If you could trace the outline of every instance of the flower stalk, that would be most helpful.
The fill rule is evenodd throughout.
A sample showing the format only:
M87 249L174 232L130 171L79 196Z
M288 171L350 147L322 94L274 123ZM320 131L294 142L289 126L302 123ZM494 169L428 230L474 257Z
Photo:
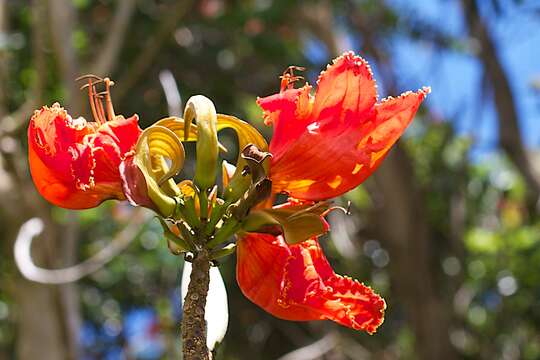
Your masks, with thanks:
M188 360L206 360L210 359L206 339L207 330L205 320L205 310L206 300L209 288L210 276L209 278L210 265L209 252L203 247L197 254L193 260L189 286L184 305L181 328L183 355L183 359Z
M328 201L358 186L376 169L411 121L430 89L426 88L378 101L376 85L367 62L352 52L335 59L319 77L315 94L309 84L295 88L300 77L293 74L299 67L291 67L282 75L280 93L257 99L266 123L274 125L274 133L270 146L259 132L249 124L233 116L218 114L211 100L201 95L189 98L183 116L162 119L143 131L138 126L138 115L126 118L114 112L110 95L111 80L86 76L94 122L72 117L58 104L36 111L30 122L28 133L30 168L37 188L44 197L56 205L73 209L93 208L108 199L128 200L132 205L149 208L157 214L171 253L192 262L190 280L184 302L182 324L183 360L211 359L210 349L223 338L226 326L220 339L207 339L205 311L210 283L210 268L218 259L237 252L237 281L244 295L268 312L282 319L301 321L328 319L353 329L374 333L384 320L385 301L370 288L359 281L335 273L324 254L317 238L330 230L324 216L337 208ZM217 132L228 128L236 131L240 153L235 167L223 161L222 191L216 184L219 150L227 151L218 141ZM176 183L185 161L184 142L196 141L195 177ZM280 192L290 198L278 205ZM105 86L105 92L96 91L97 83Z

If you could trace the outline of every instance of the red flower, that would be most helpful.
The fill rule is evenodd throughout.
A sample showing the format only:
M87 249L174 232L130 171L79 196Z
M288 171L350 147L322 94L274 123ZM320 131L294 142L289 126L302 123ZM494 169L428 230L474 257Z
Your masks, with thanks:
M237 269L237 280L245 296L271 314L281 319L300 321L329 319L357 330L364 330L372 334L383 321L385 305L384 300L372 291L372 289L353 279L335 274L324 255L317 240L311 239L295 245L287 245L281 235L276 237L266 234L248 234L238 242L237 253L238 258Z
M378 166L412 120L421 102L430 90L425 88L416 92L407 92L396 98L388 98L377 104L376 85L369 66L365 60L351 53L347 53L336 59L320 76L315 96L310 96L311 86L307 85L298 89L293 88L295 78L286 73L280 93L257 100L263 110L266 122L274 124L274 133L270 146L270 151L273 155L270 173L275 192L286 192L294 198L309 200L329 199L341 195L362 183Z
M94 207L108 199L125 199L118 167L122 160L131 153L141 132L137 114L127 119L122 116L113 116L112 107L107 111L110 121L106 121L102 106L97 108L97 122L87 122L82 116L74 120L57 102L51 107L45 106L33 114L28 130L30 170L37 189L44 198L57 206L73 209L84 209Z
M319 77L317 89L313 97L309 85L296 89L292 87L296 79L291 72L284 74L280 93L257 100L264 112L265 121L274 125L274 133L270 146L271 158L270 175L275 193L286 192L293 198L305 201L319 201L338 196L359 185L375 170L412 120L420 104L430 89L425 88L415 93L408 92L396 98L388 98L377 104L376 85L367 61L351 53L347 53L335 60ZM329 319L352 328L373 333L384 320L385 301L368 287L357 281L335 274L326 259L316 238L293 244L286 244L286 226L295 226L292 220L301 226L307 224L308 214L297 216L289 216L282 235L251 233L242 236L238 243L237 279L243 293L256 304L277 317L292 320ZM293 234L311 233L304 229ZM313 224L313 212L308 220Z

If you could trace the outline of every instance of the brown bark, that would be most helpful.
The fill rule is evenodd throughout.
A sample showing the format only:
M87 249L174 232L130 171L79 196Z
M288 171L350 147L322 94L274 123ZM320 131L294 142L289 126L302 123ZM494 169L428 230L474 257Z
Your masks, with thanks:
M405 151L397 144L374 175L377 190L382 200L376 204L376 233L391 255L390 272L392 284L398 299L395 304L403 304L415 335L417 355L419 359L435 359L448 360L457 358L456 352L450 342L449 334L453 311L450 297L442 294L436 280L441 273L440 256L435 247L436 239L430 226L424 206L425 202L419 188L415 182L412 164ZM377 19L373 18L367 19L350 1L348 14L352 22L360 32L364 41L365 51L376 60L386 88L392 93L396 92L396 83L388 56L384 50L376 42ZM316 20L326 18L320 15L310 19L308 26L317 34L322 29L329 31L325 24L316 25ZM319 37L329 49L336 49L335 41L327 40L328 36ZM327 11L332 11L328 5Z
M16 353L18 359L39 359L50 360L75 358L73 351L75 343L71 346L68 337L66 312L62 304L62 296L59 288L34 283L17 276L2 279L3 285L12 296L17 307L17 332ZM48 208L41 199L37 198L34 188L28 176L25 152L17 141L17 146L7 151L0 152L0 176L1 180L0 193L2 200L0 207L0 224L6 239L4 243L9 249L6 253L12 253L12 245L21 224L30 217L37 216L43 219L47 226L41 240L33 250L34 256L40 263L54 266L54 242L62 240L55 237L57 226L50 221ZM32 38L32 49L34 53L34 61L38 76L31 89L32 95L17 111L7 116L4 99L10 95L5 88L7 81L2 81L0 87L0 111L2 122L1 131L4 138L14 136L18 129L24 126L32 109L41 97L46 74L43 49L46 35L46 4L42 1L33 1L32 6L33 31ZM2 18L6 19L7 1L0 2ZM2 20L1 31L6 32L7 23ZM2 56L2 67L7 60Z
M118 82L117 88L115 92L115 98L118 101L124 97L128 92L145 73L159 54L160 50L166 41L172 34L176 28L178 23L188 12L192 5L193 0L187 0L183 1L177 1L171 8L167 10L162 18L160 26L152 36L146 41L145 45L141 47L141 51L138 56L128 68Z
M59 287L47 286L29 281L18 275L13 278L7 277L5 285L7 291L11 293L17 306L17 337L16 348L17 358L22 360L33 359L53 360L60 359L75 359L74 348L70 343L67 328L67 312L62 303L62 295ZM1 176L3 180L0 190L0 196L3 200L0 209L0 225L7 239L6 246L10 249L5 252L10 253L16 236L22 222L26 220L29 214L40 217L46 224L44 233L33 249L33 256L40 264L44 264L48 267L54 266L56 255L54 250L57 239L57 226L50 220L48 207L36 195L29 180L16 176L17 172L13 163L23 155L19 152L11 158L3 154L4 165Z
M50 36L62 79L63 86L66 90L65 103L73 114L82 114L83 107L82 103L83 95L75 81L80 71L79 62L74 48L71 44L76 22L76 10L72 2L67 0L48 1ZM69 359L78 359L78 336L81 322L79 304L79 296L76 284L71 283L58 286L59 296L59 306L65 311L64 322L64 333ZM74 218L74 214L67 214L68 220L61 237L55 239L57 251L55 261L55 267L63 267L76 263L78 244L78 223Z
M417 356L421 359L456 359L457 355L449 340L449 335L452 310L450 299L442 295L436 281L440 270L440 260L435 248L436 239L432 236L423 205L424 201L421 194L415 185L411 163L406 154L400 147L395 147L374 175L376 183L383 197L382 201L377 210L377 227L382 242L388 249L391 259L390 266L392 285L399 299L395 304L403 304L414 330Z
M129 26L136 7L136 0L123 0L118 2L116 11L111 23L107 38L106 39L101 50L96 58L92 63L90 72L103 77L109 76L115 69L119 58L120 52L123 46L126 34L128 33Z
M206 340L206 325L204 317L205 313L206 298L208 293L210 280L209 276L210 264L208 250L202 249L194 259L192 265L192 272L183 310L182 327L183 360L209 360L209 355Z
M65 327L63 321L64 315L63 310L59 305L59 293L57 288L32 282L22 278L17 280L16 292L15 293L18 309L18 325L17 358L22 360L41 359L46 360L67 359L74 358L69 356L69 351L65 337ZM41 256L46 251L47 244L40 244L34 251L35 256Z

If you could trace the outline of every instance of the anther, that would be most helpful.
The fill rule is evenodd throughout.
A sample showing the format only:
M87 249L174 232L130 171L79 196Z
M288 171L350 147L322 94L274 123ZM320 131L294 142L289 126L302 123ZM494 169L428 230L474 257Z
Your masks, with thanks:
M349 215L351 214L350 209L351 206L351 202L349 201L346 208L341 206L334 206L329 208L320 215L324 217L326 216L333 211L338 210L343 212L344 214Z
M96 75L92 74L86 74L81 76L80 76L75 79L75 81L79 81L89 79L99 80L103 80L102 78Z
M294 84L295 83L299 81L304 80L304 77L295 75L294 72L297 71L304 71L305 69L306 68L292 65L287 68L280 77L281 81L281 91L284 91L286 89L291 89Z

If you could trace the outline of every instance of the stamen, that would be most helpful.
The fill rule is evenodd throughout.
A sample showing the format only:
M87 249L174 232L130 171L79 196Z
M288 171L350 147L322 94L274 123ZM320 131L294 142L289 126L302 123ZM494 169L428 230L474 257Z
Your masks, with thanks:
M285 70L284 74L287 73L288 73L293 76L294 76L294 71L299 71L301 72L307 70L305 69L307 68L298 66L292 65Z
M110 121L114 120L115 116L114 110L111 97L110 91L110 87L114 85L114 82L109 79L110 78L106 78L104 79L105 85L105 97L106 107L108 119Z
M116 117L113 106L110 92L110 88L115 83L108 78L104 78L91 74L87 74L77 78L76 81L87 80L87 84L81 85L81 90L88 88L89 101L94 119L101 124L108 120L111 121ZM101 83L105 83L105 90L98 93L96 89L96 85ZM102 102L102 99L105 99L105 108Z
M98 113L96 109L94 96L95 90L91 80L89 77L88 82L89 83L81 88L82 89L87 86L88 87L88 91L89 101L92 113L94 120L100 124L101 124L100 118Z
M347 215L351 215L351 201L348 201L347 206L346 208L341 206L335 206L331 207L321 214L321 216L325 217L326 216L331 212L335 210L339 210L344 212Z
M79 77L75 79L75 81L79 81L88 79L101 80L103 79L98 76L93 74L84 74L86 75L79 76Z
M106 117L102 101L102 97L95 93L94 96L99 114L100 115L101 123L105 123L106 121Z
M295 85L293 84L299 81L304 80L304 77L295 75L294 72L297 71L305 71L305 69L306 68L297 66L291 65L293 66L290 66L284 71L282 76L280 76L281 82L281 91L284 91L286 89L290 89Z

